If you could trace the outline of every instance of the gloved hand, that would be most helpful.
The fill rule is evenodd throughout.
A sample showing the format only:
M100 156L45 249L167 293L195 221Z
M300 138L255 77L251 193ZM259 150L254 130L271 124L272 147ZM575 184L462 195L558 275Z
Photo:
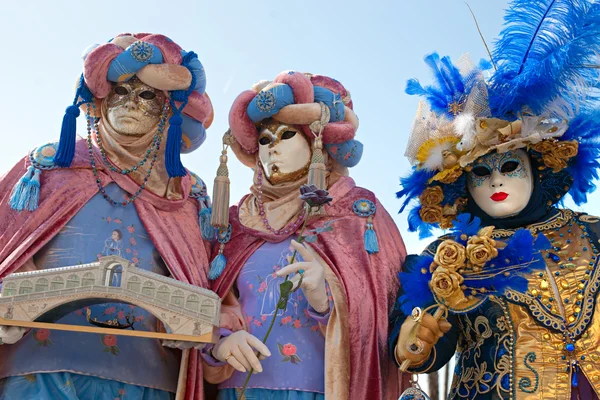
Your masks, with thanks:
M162 346L172 348L176 348L182 350L194 348L195 349L200 350L204 348L206 344L204 343L200 343L185 341L179 341L163 340L162 342Z
M308 302L316 312L323 314L327 312L329 308L329 302L326 290L326 282L324 276L325 268L314 254L314 250L293 240L291 241L292 246L303 258L304 262L296 262L283 268L275 273L279 276L285 276L303 270L303 276L300 283L300 286ZM300 274L298 274L291 279L295 284L300 280Z
M0 326L0 344L13 344L19 341L24 335L27 329L22 327L10 326Z
M421 341L423 347L419 354L412 353L408 350L406 345L409 340L409 334L417 322L412 316L407 317L401 327L396 347L396 355L398 360L408 359L413 364L417 365L421 364L428 359L432 349L441 337L451 329L452 325L444 319L437 320L428 313L424 313L421 320L421 324L416 333L416 338Z
M228 363L238 371L243 373L252 369L252 367L257 374L263 371L259 358L263 359L272 356L267 346L256 337L243 330L241 330L221 339L214 347L212 351L212 356L217 360ZM259 353L259 357L254 353L256 349Z

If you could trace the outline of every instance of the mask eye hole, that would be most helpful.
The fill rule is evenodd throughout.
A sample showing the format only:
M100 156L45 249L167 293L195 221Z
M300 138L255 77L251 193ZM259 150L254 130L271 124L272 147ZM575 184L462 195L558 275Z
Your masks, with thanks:
M500 170L502 174L503 173L510 173L516 170L519 166L520 165L519 162L515 161L507 161L502 165Z
M259 138L259 144L262 145L269 145L271 143L271 139L270 138L266 136L263 136Z
M128 94L129 92L130 91L126 88L122 86L116 86L114 90L114 91L117 95L124 96Z
M481 177L483 177L491 175L491 174L490 170L486 167L482 166L477 166L472 169L472 173L476 176Z
M296 135L296 132L294 131L289 130L287 131L286 131L282 134L281 139L284 140L290 139Z
M151 100L155 98L156 96L156 94L154 92L146 90L146 91L141 92L139 95L140 98L147 100Z

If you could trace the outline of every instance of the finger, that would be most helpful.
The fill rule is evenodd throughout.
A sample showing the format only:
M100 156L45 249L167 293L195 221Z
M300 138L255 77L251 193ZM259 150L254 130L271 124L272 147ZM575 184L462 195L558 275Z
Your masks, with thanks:
M434 345L437 342L438 338L433 332L424 326L420 326L416 336L417 336L417 338L426 343L430 345Z
M278 276L285 276L294 273L298 272L300 270L306 270L311 268L312 264L313 263L309 262L298 262L293 264L292 264L285 267L276 272L277 277Z
M439 324L440 330L445 334L449 332L452 327L452 326L448 321L444 320L441 320Z
M302 244L292 239L291 243L292 247L301 255L304 261L314 261L314 257L308 249Z
M8 329L4 326L0 326L0 334L5 334L7 330Z
M247 339L247 343L266 357L270 357L271 353L266 345L256 337L254 336L249 336Z
M242 366L248 371L252 368L251 365L242 352L239 346L239 344L232 352L233 355Z
M430 330L438 337L442 337L444 335L443 334L440 330L438 322L430 314L426 313L425 313L421 321L422 326L424 326Z
M230 356L226 361L226 362L239 372L244 373L246 372L246 370L241 363L237 360L235 356Z
M162 346L171 348L175 348L175 344L174 341L168 340L163 340L162 342Z
M258 357L261 361L266 359L268 357L266 356L261 353L259 353L259 357Z
M263 371L261 364L258 359L256 355L250 346L247 343L245 344L240 345L240 349L248 361L249 363L255 371L259 372L259 373Z

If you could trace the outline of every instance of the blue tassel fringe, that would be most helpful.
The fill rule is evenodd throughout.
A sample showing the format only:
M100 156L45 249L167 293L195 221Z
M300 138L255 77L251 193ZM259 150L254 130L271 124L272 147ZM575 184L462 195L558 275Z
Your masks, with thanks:
M54 158L54 163L61 167L70 167L75 152L76 134L76 120L80 113L79 107L75 105L71 105L67 108L63 119L60 138L58 149Z
M210 223L211 219L212 209L211 207L206 207L201 209L199 213L199 223L203 239L207 240L211 240L215 239L216 231L214 227Z
M32 166L29 166L27 171L14 187L9 200L9 205L12 209L20 212L24 210L30 211L34 211L38 208L40 188L40 178L41 170L37 169Z
M369 254L373 254L379 252L378 240L372 224L368 224L364 236L364 241L365 249Z
M226 265L227 260L225 256L221 253L219 253L211 263L210 268L208 275L209 280L215 280L220 277Z
M166 167L169 177L173 178L176 177L183 177L188 173L181 162L180 155L180 151L182 136L182 128L181 130L182 118L180 115L176 114L169 119L169 125L166 147L165 157Z

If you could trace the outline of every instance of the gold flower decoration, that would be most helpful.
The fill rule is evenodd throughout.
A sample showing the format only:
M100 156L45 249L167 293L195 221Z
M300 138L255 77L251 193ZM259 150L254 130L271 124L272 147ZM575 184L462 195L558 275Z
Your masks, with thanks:
M438 223L442 220L443 215L443 211L442 207L438 205L433 205L435 206L422 207L419 213L420 217L423 222L431 224Z
M489 261L498 256L498 251L496 247L496 241L488 236L479 236L477 235L470 238L467 243L466 250L467 258L470 264L475 267L481 268Z
M438 247L434 259L435 264L441 267L455 271L463 266L466 260L466 251L464 246L452 240L448 239L443 241Z
M463 277L454 270L446 268L443 266L438 266L433 273L430 283L430 287L433 293L447 304L452 307L467 300L461 288L461 284L463 283Z
M430 186L425 189L419 197L420 203L425 207L435 206L440 204L444 198L443 189L439 186Z
M552 168L555 173L559 172L567 167L567 161L578 154L578 141L556 141L544 140L531 146L534 150L542 154L542 158L546 167Z

